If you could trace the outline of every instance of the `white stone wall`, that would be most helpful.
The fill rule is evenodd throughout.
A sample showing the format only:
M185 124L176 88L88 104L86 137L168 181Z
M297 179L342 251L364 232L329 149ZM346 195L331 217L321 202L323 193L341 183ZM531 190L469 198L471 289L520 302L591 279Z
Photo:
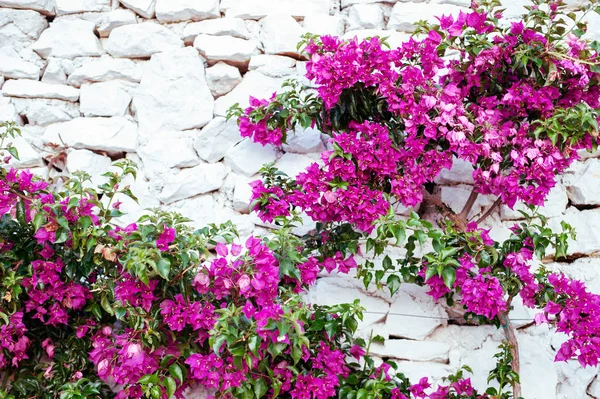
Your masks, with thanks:
M233 121L225 122L226 111L233 103L248 104L248 96L269 97L286 78L301 76L304 66L296 51L296 43L304 32L364 37L376 35L389 36L388 42L394 46L408 37L416 20L460 11L470 0L415 1L375 0L0 0L0 120L16 120L22 125L23 137L16 140L21 158L14 166L36 168L37 173L55 176L78 170L88 171L97 185L113 159L131 157L143 168L132 189L140 199L140 206L126 200L123 206L133 221L149 206L175 210L191 218L197 226L233 219L243 235L264 233L266 226L248 212L249 183L264 162L276 161L276 166L293 175L317 158L327 144L317 130L299 131L282 150L242 140ZM474 382L481 388L493 363L492 356L503 334L492 327L461 327L452 324L445 309L437 305L418 287L405 284L396 296L361 290L359 282L347 277L329 276L321 279L310 295L312 301L328 304L359 299L368 310L360 332L368 337L371 330L387 338L385 344L373 346L373 354L400 360L401 367L409 377L441 377L466 364L475 369ZM570 246L570 256L578 259L569 264L551 264L552 268L587 281L595 293L600 291L600 153L588 154L561 179L543 211L556 227L562 219L576 227L580 238ZM555 364L552 360L562 337L544 325L520 330L523 392L527 399L600 398L600 381L595 368L581 369L576 362ZM473 183L467 165L457 164L453 170L444 172L438 179L444 200L459 211ZM508 236L508 227L521 215L505 207L492 217L493 236L498 239ZM533 313L518 307L512 315L518 325L526 325ZM516 17L522 10L522 0L508 0L506 15ZM600 18L592 15L589 37L600 38ZM473 209L474 215L489 206L494 199L480 198ZM430 318L403 316L399 314L425 316Z

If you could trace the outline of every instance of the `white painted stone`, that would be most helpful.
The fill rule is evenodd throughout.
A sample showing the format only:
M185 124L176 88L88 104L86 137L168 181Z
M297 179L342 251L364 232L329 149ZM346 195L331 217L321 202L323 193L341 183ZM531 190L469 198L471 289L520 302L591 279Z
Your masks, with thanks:
M569 176L565 176L565 184L569 198L574 205L600 205L600 159L593 158L586 161L584 166L577 174Z
M256 179L250 179L244 176L236 176L235 181L235 185L233 197L233 209L243 214L247 214L250 212L249 208L250 200L252 193L252 189L249 183Z
M346 32L342 37L343 39L347 40L355 38L359 40L364 40L364 39L377 36L381 38L386 38L386 42L389 44L390 48L394 49L399 47L411 37L410 33L392 31L388 30L366 29L362 29L360 30L355 30Z
M167 28L161 25L149 22L144 23L120 26L112 30L108 38L104 44L105 50L114 57L131 58L147 58L156 53L183 47L183 42L177 35Z
M137 23L137 19L135 14L131 10L123 9L115 9L103 15L96 22L97 26L96 27L100 37L108 37L111 31L120 26L128 25Z
M551 351L549 345L540 345L540 338L531 336L524 334L518 334L521 367L520 376L522 383L522 396L527 398L545 398L552 399L556 398L557 373L554 363L554 355Z
M274 162L277 158L277 152L271 145L263 146L248 139L245 139L230 150L227 153L225 157L225 164L229 166L235 173L250 176L256 174L265 163Z
M466 161L459 158L453 157L453 163L451 169L442 169L441 173L434 179L435 183L444 185L447 184L455 184L460 183L469 184L473 184L474 182L472 175L474 169L473 168L472 164Z
M23 60L13 48L9 46L0 47L0 74L7 78L18 79L29 79L38 80L40 75L40 67L33 63Z
M43 166L42 158L40 154L29 142L24 136L18 136L13 139L10 139L10 141L17 150L19 159L13 158L9 161L9 166L17 168L27 168L38 167Z
M219 4L219 0L157 0L155 10L157 19L162 23L193 20L191 21L197 21L212 18L216 18L220 17Z
M174 50L153 55L150 61L144 65L144 73L139 89L133 98L133 105L138 119L141 135L151 135L160 131L178 131L202 127L208 123L213 117L213 98L206 83L204 67L202 60L197 51L189 46L181 49Z
M148 140L138 149L138 153L144 165L145 170L149 175L157 173L166 168L186 168L193 167L199 164L200 160L193 146L193 139L185 137L170 137L168 138L155 138Z
M235 0L221 0L221 10L225 10L225 16L230 17L237 17L245 19L253 19L257 20L269 15L283 14L298 17L302 17L315 14L329 14L331 4L329 0L280 0L276 1L268 0L247 0L243 1Z
M129 106L132 99L132 92L134 92L137 84L124 81L115 80L111 81L89 84L82 84L80 91L80 111L86 116L125 116L128 112Z
M383 321L389 309L389 303L377 296L365 291L361 288L362 283L355 279L348 277L324 277L318 279L316 283L310 288L307 297L309 303L321 305L333 305L351 303L357 299L366 310L363 317L363 321L359 321L359 328L361 329Z
M377 356L388 357L395 359L425 362L430 362L447 363L448 361L450 347L447 343L441 342L390 339L386 340L384 344L376 343L372 343L370 349L370 353Z
M90 56L98 56L102 54L103 50L99 40L94 33L95 25L93 22L78 20L61 19L51 23L49 28L43 31L38 40L32 45L32 49L43 58L53 57L66 58L70 58Z
M249 70L255 70L267 76L278 78L293 75L295 72L296 59L285 56L265 54L259 54L251 57L248 67Z
M194 47L211 63L215 63L220 61L224 61L231 64L243 66L249 62L251 56L258 53L257 43L252 40L246 40L231 36L219 36L200 34L194 39Z
M174 202L164 207L166 210L177 212L186 217L192 220L191 224L197 228L203 227L210 223L214 223L216 215L223 212L223 208L219 206L212 195L199 195L194 197Z
M40 98L57 99L71 101L77 101L79 97L79 90L70 86L65 85L51 84L27 79L7 80L3 87L4 96L26 98Z
M314 14L305 16L303 23L303 26L306 31L312 34L325 35L339 36L343 35L345 27L344 19L338 15Z
M21 122L19 115L18 115L14 106L10 98L0 96L0 121L10 121Z
M443 186L441 189L441 199L446 204L456 213L460 212L464 206L472 190L472 187L467 185L450 186ZM490 195L479 195L473 206L468 218L471 219L476 215L484 212L487 208L491 206L495 200L495 197ZM494 211L498 213L498 210Z
M70 63L70 60L57 58L49 58L41 80L42 82L54 84L67 84L67 70L68 66L63 63L64 62Z
M385 322L390 336L401 338L420 340L424 339L434 332L438 327L446 324L445 318L448 316L444 309L436 304L431 296L426 294L427 289L411 284L405 283L400 286L398 293L394 296L390 311ZM420 318L404 316L402 314L425 316L429 316L431 318Z
M149 19L153 18L155 14L155 10L156 0L118 0L122 5L132 10L141 16Z
M38 39L43 30L49 26L46 18L36 11L26 10L21 10L7 9L0 8L0 46L8 46L13 47L17 51L29 45L34 41ZM0 5L3 2L0 0Z
M600 229L597 228L600 224L600 209L595 209L579 211L573 207L569 207L562 218L554 218L549 221L549 226L552 230L557 232L561 231L560 221L563 220L572 226L577 233L577 240L568 239L568 248L567 255L577 254L590 255L600 254Z
M257 98L270 98L273 92L281 91L281 85L285 79L269 77L257 71L250 71L245 74L241 83L236 86L231 92L217 99L215 102L214 114L218 116L225 116L229 108L237 102L244 109L249 106L249 96L253 96Z
M396 30L406 32L410 32L414 31L415 27L414 23L423 19L431 23L440 23L434 16L445 15L457 15L461 10L465 11L465 9L451 4L444 4L422 3L417 6L410 6L403 2L399 2L394 5L387 26L387 30Z
M559 183L557 184L549 193L544 206L539 208L539 213L547 217L557 217L561 215L565 212L569 199L567 196L567 192L563 186ZM526 205L521 202L518 202L512 211L507 205L501 205L501 218L504 220L508 220L523 219L523 215L517 211L521 210L530 213Z
M5 80L3 76L0 75L0 89L1 89L3 85Z
M357 4L348 8L348 23L347 30L366 29L384 29L384 15L382 7L378 4Z
M567 362L555 362L554 365L558 372L557 398L586 398L586 391L598 373L598 367L589 367L583 368L575 359Z
M344 9L350 6L358 4L369 4L386 2L387 3L394 3L398 0L388 0L384 1L378 0L341 0L341 8ZM424 0L416 0L418 1L413 1L416 3L423 1Z
M88 12L103 12L110 11L111 1L109 0L56 0L56 12L57 16L69 14Z
M225 166L220 162L215 164L201 164L192 168L183 169L170 176L158 197L163 203L168 204L182 199L217 190L222 186L226 173Z
M184 28L183 35L185 43L189 45L193 43L195 38L200 34L205 34L219 36L231 36L243 39L250 39L250 34L243 19L237 18L219 18L217 19L210 19L198 22L192 22L187 24Z
M67 156L67 168L70 174L76 171L83 171L91 175L91 182L87 184L92 187L96 187L107 182L109 180L102 175L108 171L111 166L112 162L110 158L85 149L78 150L70 150Z
M79 108L76 103L59 100L49 99L28 99L14 98L13 103L19 115L25 116L30 125L37 125L44 126L55 123L67 121L80 116Z
M0 7L4 7L20 9L25 9L37 11L43 14L48 15L55 15L56 0L0 0Z
M116 59L109 56L105 56L100 58L94 59L89 62L85 63L70 74L67 83L79 88L84 82L100 82L118 79L127 80L133 82L140 82L142 75L142 69L140 65L128 59Z
M223 62L219 62L206 70L206 78L208 86L210 89L212 94L215 98L227 94L232 90L242 81L242 77L239 71L236 67L227 64Z
M305 155L301 154L290 153L286 153L279 158L275 164L275 167L279 170L283 172L287 175L294 178L300 173L305 171L308 166L315 162L313 159Z
M303 129L299 127L296 131L291 131L287 133L287 143L283 145L283 150L287 152L303 154L312 153L319 153L325 150L325 147L322 141L320 132L314 128Z
M123 117L99 118L77 118L70 121L49 125L44 134L44 142L62 145L63 142L66 146L78 149L86 148L92 150L97 150L111 152L132 152L136 150L138 141L137 127L134 123Z
M577 259L571 263L550 263L546 264L547 268L552 272L565 274L568 277L576 280L585 281L587 289L593 293L600 294L600 258L593 257L595 258L583 258Z
M226 121L225 117L216 117L201 130L194 142L194 147L200 157L205 161L211 163L217 162L223 159L229 150L242 140L237 123L233 120Z
M265 54L274 54L298 56L297 46L306 30L300 26L292 16L278 15L270 15L261 20L261 26L260 37L264 50Z

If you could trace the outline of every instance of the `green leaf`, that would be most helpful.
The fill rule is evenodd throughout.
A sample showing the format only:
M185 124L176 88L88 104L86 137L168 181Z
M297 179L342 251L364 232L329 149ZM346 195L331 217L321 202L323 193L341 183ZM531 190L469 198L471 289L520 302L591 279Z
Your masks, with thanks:
M392 232L392 233L396 240L396 245L399 245L403 243L406 238L406 230L404 226L402 225L394 225L390 228Z
M37 232L40 228L43 223L44 223L45 219L44 214L42 213L37 213L34 218L33 221L34 231Z
M445 285L451 290L456 279L456 271L454 268L450 267L445 267L442 273L443 280Z
M90 216L84 216L79 219L79 224L81 225L82 231L84 231L85 232L92 223L92 220Z
M265 395L268 389L266 382L262 378L258 378L260 379L257 379L254 385L255 398L259 399Z
M399 276L395 274L391 274L393 275L389 275L387 279L386 284L392 295L396 292L397 292L401 284L401 281Z
M169 372L171 376L179 380L181 382L179 383L183 382L184 379L183 374L181 367L177 364L172 364L169 368Z
M157 263L157 269L161 277L166 280L169 280L169 276L171 268L171 263L168 259L164 258L161 258Z
M150 391L152 399L160 399L162 395L162 392L159 386L156 385L152 387Z
M251 351L254 355L258 357L258 350L260 346L260 344L261 338L257 335L252 335L248 340L248 346Z
M18 153L17 148L11 146L7 148L7 150L15 159L19 160L19 156Z
M111 315L114 315L114 310L113 310L111 305L108 300L107 294L105 293L103 293L101 300L101 305L104 310Z
M218 335L220 336L216 336L214 341L212 344L212 348L215 353L218 357L220 354L220 349L223 343L226 341L227 337L224 335Z
M177 386L176 382L175 381L172 377L166 377L163 381L163 386L165 387L167 395L167 398L171 398L176 390Z

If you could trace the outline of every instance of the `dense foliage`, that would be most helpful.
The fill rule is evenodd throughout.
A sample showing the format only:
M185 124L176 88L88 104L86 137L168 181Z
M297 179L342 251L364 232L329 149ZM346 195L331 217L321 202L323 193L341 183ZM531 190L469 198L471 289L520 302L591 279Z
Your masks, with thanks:
M264 180L253 182L252 207L263 220L280 225L268 236L239 239L231 223L193 231L180 215L154 210L134 224L122 225L119 197L134 197L127 183L137 170L129 161L117 162L100 187L92 189L84 172L60 183L37 180L29 171L3 167L0 179L0 375L0 398L180 398L188 387L203 387L217 398L297 398L302 399L519 398L518 349L509 316L513 298L520 296L527 307L540 309L535 322L552 323L569 337L557 353L556 361L577 358L583 366L599 363L600 296L588 292L583 283L547 271L536 263L552 248L556 257L565 257L567 240L574 234L566 224L562 232L553 233L535 212L513 228L508 241L496 243L479 224L499 204L541 206L560 173L577 159L577 150L596 148L600 97L597 44L580 40L586 26L564 13L564 3L537 1L521 22L505 23L495 3L474 4L471 12L439 17L440 25L420 24L416 37L396 49L385 49L383 39L345 41L332 37L307 37L303 45L309 59L306 76L314 82L316 91L292 82L269 100L252 99L249 109L232 109L239 117L241 134L261 143L281 145L297 126L314 126L331 136L329 151L297 177L285 176L269 165L263 168ZM376 362L369 354L370 345L381 337L355 338L363 312L360 303L319 306L306 303L303 295L323 272L354 273L366 283L396 292L403 281L427 286L431 296L462 312L469 323L491 323L506 330L507 341L500 346L486 392L477 393L463 368L445 381L408 381L392 361ZM473 164L474 191L461 213L454 214L436 197L432 182L443 168L450 168L455 157ZM467 220L476 195L497 195L496 204L476 221ZM19 132L14 123L1 125L5 164L19 153L7 142ZM317 229L302 238L290 233L303 212L317 222ZM410 218L399 215L399 205L410 207L434 205L439 217L433 220L412 211ZM396 260L385 253L387 246L401 247L405 254Z

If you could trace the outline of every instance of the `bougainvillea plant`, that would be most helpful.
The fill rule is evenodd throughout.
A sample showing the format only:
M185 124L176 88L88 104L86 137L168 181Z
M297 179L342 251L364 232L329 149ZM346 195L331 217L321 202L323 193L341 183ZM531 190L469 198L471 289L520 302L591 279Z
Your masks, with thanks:
M560 173L577 158L577 150L594 148L597 142L598 81L597 46L579 39L586 27L580 21L568 26L563 3L535 3L521 22L504 23L495 3L478 3L466 14L439 17L440 25L420 24L416 37L396 49L385 49L382 39L344 41L333 37L308 37L303 45L309 58L307 77L317 85L314 92L294 83L269 100L252 100L249 109L237 110L242 134L262 143L281 145L296 126L315 126L331 136L331 150L299 176L287 177L267 165L262 181L253 182L253 208L263 220L280 224L269 236L239 239L231 223L192 230L180 215L155 210L132 225L120 223L122 196L134 197L126 182L137 172L132 162L118 161L98 189L91 188L84 172L59 183L37 179L30 171L12 169L7 164L17 151L7 142L19 132L14 123L0 125L4 167L0 176L0 398L182 398L188 388L200 387L216 398L369 399L520 398L518 350L509 315L512 299L519 295L526 306L539 309L537 323L552 323L569 337L556 356L559 361L576 357L583 366L598 364L599 296L588 292L583 284L533 266L552 247L557 257L565 256L570 227L553 234L543 217L533 214L513 228L513 237L500 244L478 225L493 209L474 221L466 220L477 195L497 195L496 205L520 202L540 206ZM464 368L442 381L408 381L392 361L375 362L369 347L378 337L365 340L354 336L363 313L360 303L320 306L306 303L304 294L323 272L355 272L368 286L374 284L395 293L403 281L425 285L434 298L461 312L469 323L491 323L506 330L507 341L500 347L486 392L476 392ZM440 201L431 182L443 168L450 168L454 158L464 159L474 166L475 189L461 213L454 214ZM317 229L303 238L290 234L302 211L317 222ZM435 221L413 212L409 218L397 215L398 205L438 209ZM384 253L391 245L404 247L406 255L397 260Z

